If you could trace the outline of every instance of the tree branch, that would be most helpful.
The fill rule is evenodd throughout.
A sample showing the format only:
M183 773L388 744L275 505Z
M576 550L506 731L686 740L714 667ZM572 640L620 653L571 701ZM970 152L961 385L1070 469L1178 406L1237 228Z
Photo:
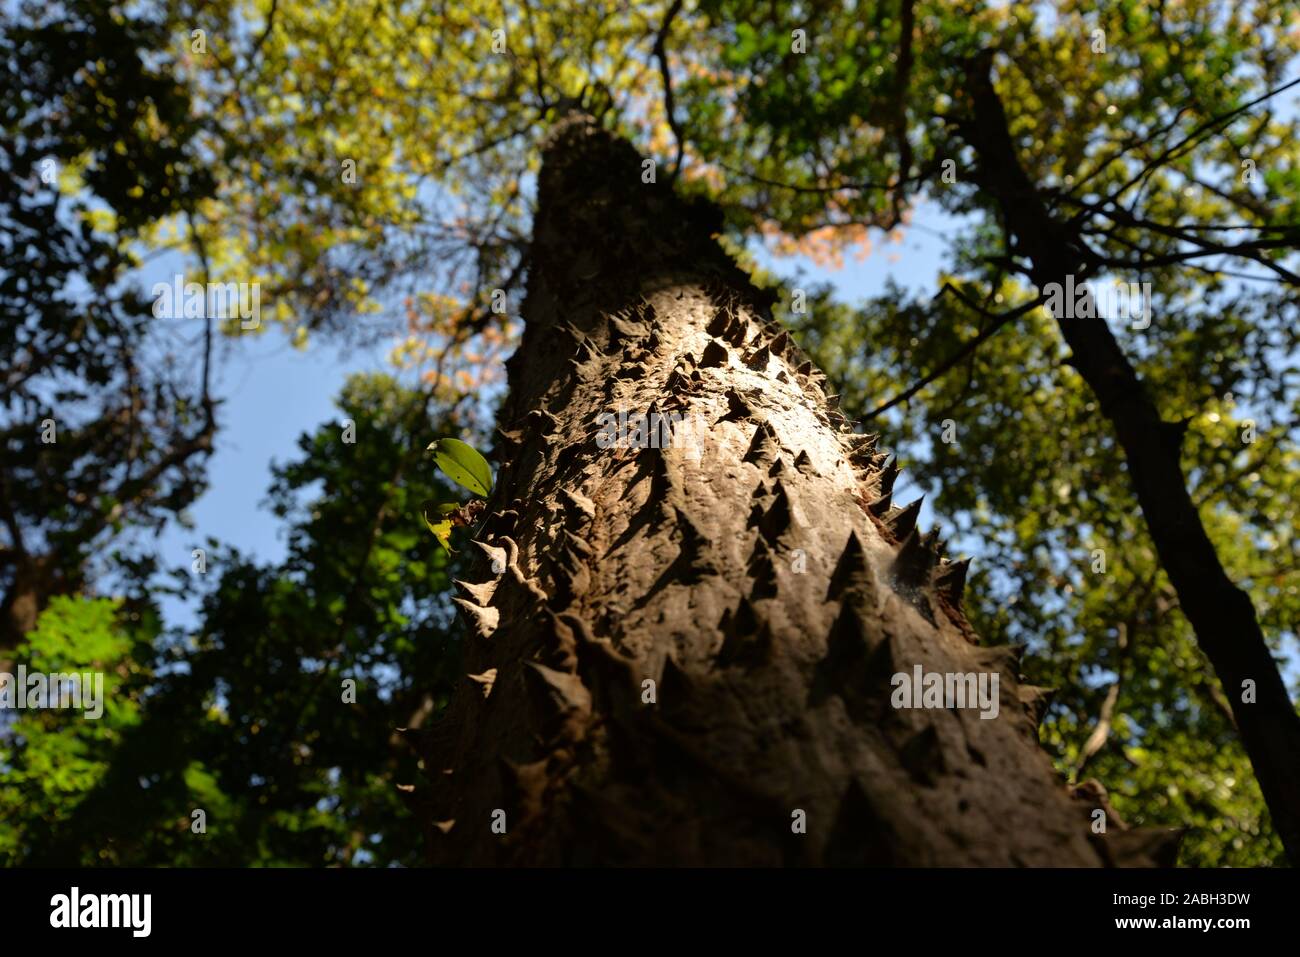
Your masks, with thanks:
M945 294L950 292L975 311L995 321L970 340L929 374L910 387L876 408L865 413L862 417L864 421L875 418L892 408L907 401L962 362L1009 323L1033 310L1047 300L1042 296L1011 311L1000 315L991 314L969 299L950 283L945 283L940 293L935 297L935 301Z
M682 8L683 0L673 0L655 39L654 52L658 60L664 89L664 105L667 121L676 141L676 155L673 167L668 176L669 185L676 181L681 166L684 150L684 137L675 117L674 97L666 47L666 40L673 21Z

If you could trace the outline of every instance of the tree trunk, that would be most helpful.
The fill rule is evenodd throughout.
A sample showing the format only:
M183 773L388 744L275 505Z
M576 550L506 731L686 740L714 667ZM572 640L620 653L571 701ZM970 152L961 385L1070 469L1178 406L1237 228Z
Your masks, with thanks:
M1103 319L1059 318L1057 323L1072 352L1071 362L1094 392L1121 445L1147 527L1183 610L1231 702L1234 718L1276 828L1292 863L1300 863L1300 720L1263 635L1248 593L1235 586L1225 571L1188 492L1180 461L1182 426L1164 420ZM1006 116L990 77L988 59L975 59L968 68L966 89L972 106L970 119L960 124L962 135L978 154L978 183L994 198L1004 218L1004 228L1018 251L1029 259L1033 282L1041 288L1087 270L1092 253L1063 225L1053 220L1019 161L1008 130ZM1246 680L1256 689L1253 702L1242 701Z
M1092 833L1102 795L1074 801L1038 746L1036 727L1045 693L1020 683L1015 649L979 647L958 605L966 565L941 561L936 537L915 529L917 507L889 508L895 469L868 436L853 434L826 400L820 375L770 319L770 304L711 238L721 225L713 207L681 201L665 185L643 184L641 159L629 145L575 114L556 126L544 150L522 346L508 364L511 392L502 409L502 465L480 545L485 554L461 603L469 623L465 684L432 731L411 733L433 785L411 795L426 815L434 862L456 864L707 864L1088 865L1165 862L1176 843L1168 832L1130 832L1112 818L1105 838ZM978 708L895 709L891 677L924 673L998 675L997 717L984 720ZM602 448L598 415L620 411L686 414L705 427L662 448Z
M66 593L69 589L52 570L55 564L51 555L32 556L22 551L16 551L13 557L12 583L0 600L0 673L11 672L13 667L12 653L28 634L35 629L40 613L53 595Z

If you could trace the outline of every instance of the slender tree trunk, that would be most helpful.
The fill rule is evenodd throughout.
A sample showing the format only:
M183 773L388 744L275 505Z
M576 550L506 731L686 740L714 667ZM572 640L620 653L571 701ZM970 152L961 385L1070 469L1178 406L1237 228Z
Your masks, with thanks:
M1058 324L1072 352L1071 362L1094 392L1123 449L1136 495L1162 565L1179 597L1179 603L1229 698L1241 739L1250 758L1273 821L1292 863L1300 863L1300 722L1246 592L1235 586L1224 570L1187 489L1180 462L1182 426L1165 421L1103 319L1058 318ZM1029 259L1035 285L1065 284L1067 274L1077 278L1087 269L1091 255L1065 226L1053 220L1019 161L986 61L974 60L968 70L966 87L972 108L970 120L961 124L962 136L978 152L978 181L997 202L1016 250ZM1247 680L1255 690L1254 701L1243 701Z
M12 672L13 663L12 653L30 631L35 629L40 613L53 595L61 593L65 590L51 570L51 556L31 556L23 551L14 555L11 585L0 600L0 673Z
M481 547L485 554L461 603L470 624L464 686L438 726L409 735L423 751L432 787L412 794L428 818L434 862L458 864L881 864L1094 865L1168 860L1170 832L1092 831L1101 796L1074 801L1037 744L1036 721L1045 702L1043 690L1020 684L1014 649L980 647L958 606L966 566L940 560L937 539L914 528L917 509L889 507L895 469L868 436L852 434L828 404L818 373L771 320L768 303L710 237L720 226L712 207L684 203L663 185L644 184L640 156L586 118L573 115L555 128L544 151L522 345L509 363L510 395L502 410L502 465ZM997 717L982 719L978 708L895 709L891 677L924 673L997 675ZM602 448L598 415L620 411L685 414L705 427L663 448Z

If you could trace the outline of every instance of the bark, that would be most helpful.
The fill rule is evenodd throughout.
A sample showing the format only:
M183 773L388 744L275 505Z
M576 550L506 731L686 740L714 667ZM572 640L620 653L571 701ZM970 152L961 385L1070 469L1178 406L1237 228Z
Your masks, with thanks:
M1186 486L1180 462L1182 426L1165 421L1104 320L1060 318L1057 323L1072 352L1071 362L1092 390L1118 438L1147 527L1182 608L1230 700L1233 715L1276 828L1292 863L1300 862L1300 722L1246 592L1235 586L1224 570ZM971 117L958 125L964 138L978 153L977 182L995 199L1015 252L1028 257L1033 282L1041 288L1053 282L1064 284L1069 273L1080 279L1094 257L1074 233L1051 216L1023 168L1008 130L1006 116L990 76L990 62L985 58L972 61L966 75ZM1256 701L1242 702L1243 681L1254 682Z
M480 547L484 553L461 602L469 625L463 687L433 729L407 734L423 754L431 785L410 793L427 820L433 862L454 864L895 865L1090 865L1168 862L1172 834L1128 831L1114 818L1105 838L1091 833L1096 799L1074 800L1038 745L1036 725L1046 694L1020 682L1016 649L980 646L959 608L965 565L941 560L939 542L915 528L916 507L890 507L895 469L871 437L852 433L827 401L820 375L770 318L770 304L710 237L721 225L713 207L683 202L665 185L642 184L640 156L586 118L573 116L556 126L544 151L521 346L509 363L510 392L501 412L502 464ZM891 676L920 664L926 672L998 674L1000 711L991 721L972 709L907 710L891 707ZM683 412L706 422L700 441L659 448L600 449L596 416L622 407L630 412Z
M0 601L0 672L11 672L13 665L12 653L30 631L35 629L40 613L52 596L69 592L73 587L56 572L55 564L50 555L31 556L25 552L15 552L10 573L11 581Z

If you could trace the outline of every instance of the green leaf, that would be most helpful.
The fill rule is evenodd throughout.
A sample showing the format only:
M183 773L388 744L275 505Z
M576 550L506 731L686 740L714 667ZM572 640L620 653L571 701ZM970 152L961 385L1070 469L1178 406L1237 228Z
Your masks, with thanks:
M421 506L421 515L426 525L448 554L455 554L450 544L450 537L453 525L449 516L461 507L455 503L448 503L438 504L431 501L426 501ZM430 515L431 511L436 517L431 520Z
M482 455L466 443L450 438L443 438L427 447L434 452L435 461L438 467L448 478L479 496L486 498L492 489L492 479L490 467Z

